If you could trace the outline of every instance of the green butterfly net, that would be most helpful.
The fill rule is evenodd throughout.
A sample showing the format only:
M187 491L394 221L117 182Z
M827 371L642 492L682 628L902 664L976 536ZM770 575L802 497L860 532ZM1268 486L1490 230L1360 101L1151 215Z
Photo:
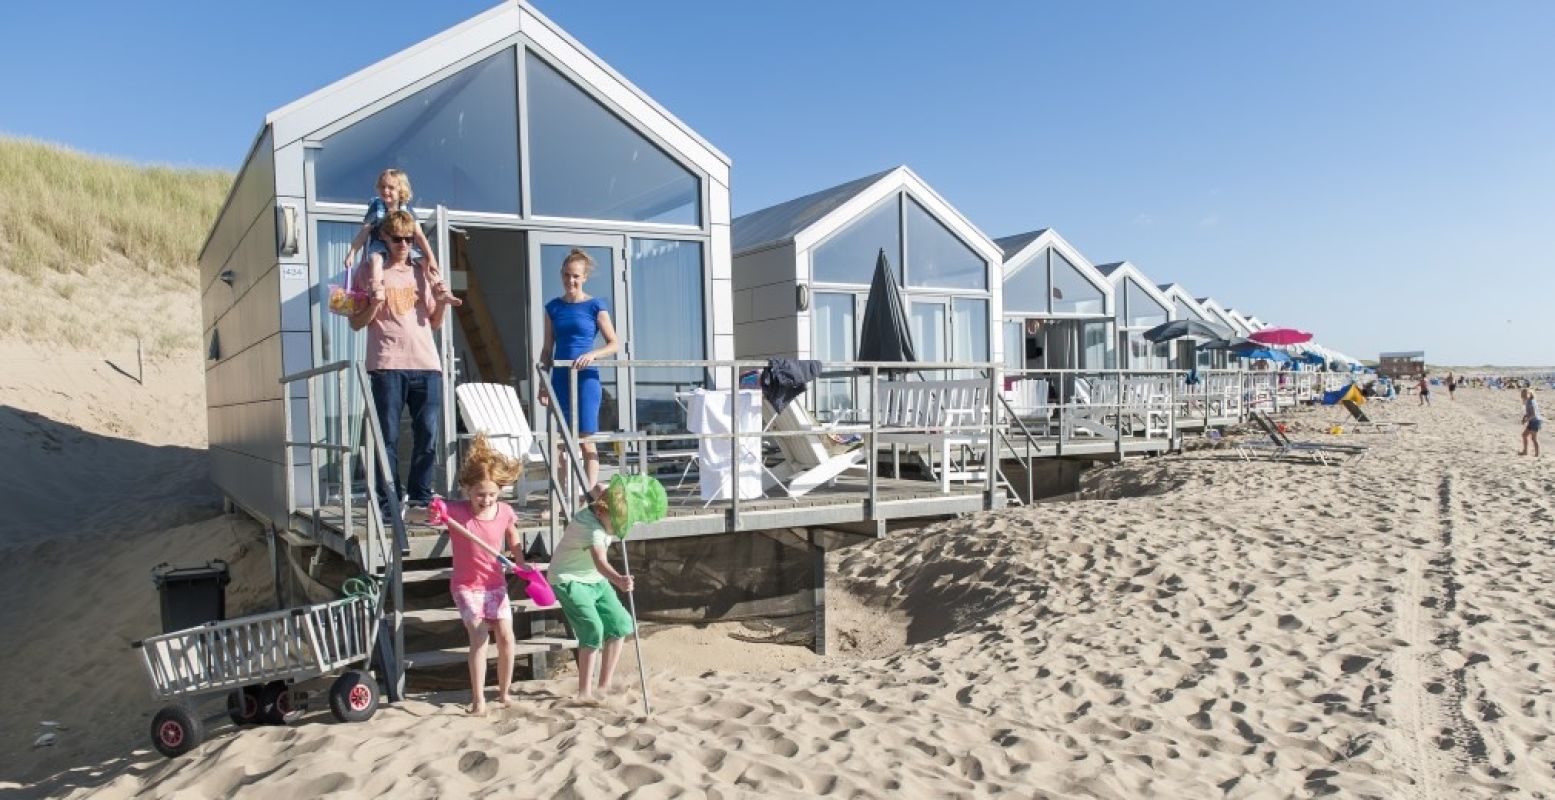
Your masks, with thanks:
M652 523L665 517L668 503L665 489L657 480L649 476L636 474L619 474L612 478L606 489L605 497L609 502L612 533L621 540L625 540L631 528L638 523Z

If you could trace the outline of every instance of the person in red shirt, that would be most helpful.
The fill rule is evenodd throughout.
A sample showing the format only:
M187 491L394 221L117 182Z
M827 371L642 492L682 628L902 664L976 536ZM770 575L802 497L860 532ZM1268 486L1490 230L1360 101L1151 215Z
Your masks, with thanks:
M471 715L480 715L486 712L484 690L489 633L495 633L497 652L498 705L506 707L509 703L508 693L513 671L514 635L504 567L493 555L462 536L450 536L453 566L449 589L469 637L468 665L472 694ZM447 518L498 552L506 550L520 568L524 568L521 537L512 507L498 499L502 486L514 483L523 466L491 448L484 435L476 436L459 471L458 481L465 499L447 504Z

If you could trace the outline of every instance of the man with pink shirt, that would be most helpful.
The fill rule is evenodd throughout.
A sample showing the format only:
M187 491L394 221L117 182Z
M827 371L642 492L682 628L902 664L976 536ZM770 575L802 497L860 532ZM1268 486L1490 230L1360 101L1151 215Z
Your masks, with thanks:
M391 473L379 477L379 507L387 519L389 496L405 497L410 506L424 509L432 497L432 480L436 459L436 439L443 401L441 365L432 331L441 324L447 304L460 304L434 276L410 261L418 222L404 210L390 213L378 230L388 247L389 257L383 268L381 286L360 287L372 300L349 320L353 330L368 329L366 360L375 409L380 421ZM405 495L401 493L398 459L401 413L407 406L411 415L413 443Z

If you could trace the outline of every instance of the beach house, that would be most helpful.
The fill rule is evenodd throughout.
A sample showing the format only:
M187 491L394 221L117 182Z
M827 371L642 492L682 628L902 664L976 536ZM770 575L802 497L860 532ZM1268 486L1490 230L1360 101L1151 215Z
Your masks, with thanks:
M739 216L732 223L735 348L741 358L790 357L842 362L856 358L864 307L879 252L884 251L904 292L916 354L921 362L991 362L1004 357L1000 331L1003 253L997 245L906 166L900 166ZM846 415L858 402L856 382L832 378L817 385L817 412L827 419Z
M1115 303L1113 286L1080 251L1052 229L1041 229L994 240L1004 253L1002 302L1004 310L1002 329L1004 363L1012 369L1107 369L1116 367L1116 340L1113 334Z
M326 309L330 286L345 282L343 261L382 168L403 168L413 181L414 203L456 294L466 301L438 332L446 373L444 451L451 468L455 423L452 387L457 380L514 384L536 420L533 362L540 357L544 301L558 294L559 261L574 247L590 252L597 265L587 289L608 301L628 358L727 359L735 354L730 282L728 158L549 20L524 2L508 2L267 114L199 258L207 361L208 419L213 480L230 501L267 522L287 516L281 376L360 357L364 339ZM674 414L673 388L703 384L702 370L606 371L602 429L627 430ZM349 387L342 397L321 398L324 417L358 430L362 403ZM294 452L291 477L296 503L307 506L313 481L303 472L306 453ZM291 386L293 440L307 440L305 386Z
M1118 367L1132 370L1162 370L1171 368L1173 363L1171 348L1168 344L1154 344L1143 338L1144 331L1175 318L1175 310L1171 301L1157 288L1157 284L1144 275L1137 267L1126 260L1100 265L1096 268L1112 285L1116 300L1114 307L1118 345Z

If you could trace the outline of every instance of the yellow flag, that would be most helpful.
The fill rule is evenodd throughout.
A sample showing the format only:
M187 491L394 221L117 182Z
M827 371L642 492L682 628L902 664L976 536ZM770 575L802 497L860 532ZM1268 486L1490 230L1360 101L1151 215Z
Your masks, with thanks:
M1365 397L1356 385L1353 382L1343 399L1352 401L1358 404L1363 404L1367 401Z

